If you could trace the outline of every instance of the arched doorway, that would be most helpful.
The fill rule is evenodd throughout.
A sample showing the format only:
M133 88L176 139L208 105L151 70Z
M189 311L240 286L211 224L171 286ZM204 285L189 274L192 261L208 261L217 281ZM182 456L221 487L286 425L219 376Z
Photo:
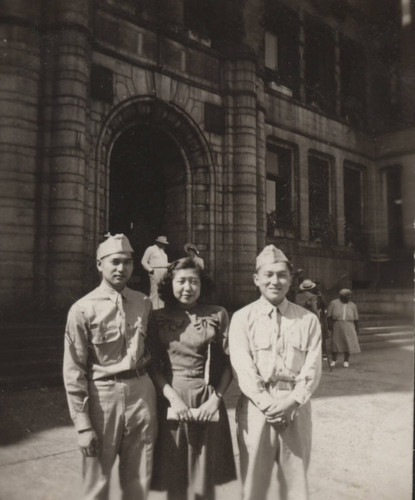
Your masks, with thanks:
M139 263L146 247L154 242L156 235L166 235L170 243L168 248L169 262L183 255L183 246L186 241L186 188L187 180L186 166L181 149L173 138L159 128L145 124L139 124L126 129L116 140L113 146L110 159L109 184L109 200L108 215L109 229L112 234L122 232L128 236L135 251L136 266L132 282L133 287L146 291L147 281Z

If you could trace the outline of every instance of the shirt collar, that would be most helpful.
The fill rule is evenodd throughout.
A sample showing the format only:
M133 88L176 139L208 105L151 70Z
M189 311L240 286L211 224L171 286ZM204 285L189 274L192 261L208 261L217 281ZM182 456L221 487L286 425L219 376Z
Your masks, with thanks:
M99 286L99 287L103 293L107 294L111 301L113 301L116 305L118 296L120 295L126 299L130 298L129 297L129 290L126 286L121 292L119 292L110 286L103 280Z
M261 312L262 312L267 315L271 315L272 312L278 310L283 316L286 314L287 308L289 304L288 300L285 297L283 300L278 306L275 306L268 301L262 294L258 301L260 308Z

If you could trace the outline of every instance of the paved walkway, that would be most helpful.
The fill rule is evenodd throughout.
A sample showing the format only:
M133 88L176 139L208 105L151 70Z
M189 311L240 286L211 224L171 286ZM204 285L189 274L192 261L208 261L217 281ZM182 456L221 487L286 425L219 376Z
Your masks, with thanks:
M314 427L312 461L309 473L311 500L411 500L413 425L413 352L408 348L369 351L354 357L350 368L337 367L330 373L325 365L322 382L313 401ZM74 432L68 419L65 397L61 388L5 392L0 395L0 500L80 500L80 456L76 448ZM239 483L235 481L218 489L218 500L239 500ZM232 386L226 398L234 435L234 409L238 395L236 387ZM163 500L165 494L151 493L150 500ZM116 479L112 489L112 499L118 500ZM274 484L271 489L272 498L277 499Z

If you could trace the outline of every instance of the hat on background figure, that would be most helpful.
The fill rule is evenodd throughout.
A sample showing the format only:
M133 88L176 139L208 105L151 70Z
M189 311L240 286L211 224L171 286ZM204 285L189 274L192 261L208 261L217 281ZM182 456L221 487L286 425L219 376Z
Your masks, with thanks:
M273 245L267 245L257 257L256 260L256 269L258 270L262 265L267 264L271 264L280 262L284 262L289 263L288 259L282 251Z
M339 291L339 295L341 295L350 297L352 295L352 291L350 289L344 288Z
M304 290L305 291L314 289L316 287L316 283L309 279L305 279L300 285L299 288L300 290Z
M157 236L155 239L156 242L166 245L170 244L169 243L166 236Z
M107 239L98 246L97 253L97 259L102 259L102 258L115 253L128 252L134 252L127 237L123 234L117 234L113 236L108 233L107 235Z
M199 252L196 246L192 243L189 242L185 244L184 247L185 252L188 253L189 250L193 250L198 256Z

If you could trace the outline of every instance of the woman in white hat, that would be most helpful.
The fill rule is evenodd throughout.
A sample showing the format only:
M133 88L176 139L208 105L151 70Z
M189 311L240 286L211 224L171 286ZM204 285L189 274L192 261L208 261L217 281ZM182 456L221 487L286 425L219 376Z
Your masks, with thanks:
M356 304L349 300L353 292L349 289L343 289L339 291L339 298L332 301L329 305L327 313L328 325L329 330L332 331L332 357L331 366L335 367L338 353L344 353L344 359L343 366L347 368L349 367L350 354L355 354L361 352L357 337L359 325L358 324L358 312Z
M184 249L188 257L190 257L203 271L204 267L204 263L203 259L199 256L199 251L196 246L192 243L189 242L184 245Z

